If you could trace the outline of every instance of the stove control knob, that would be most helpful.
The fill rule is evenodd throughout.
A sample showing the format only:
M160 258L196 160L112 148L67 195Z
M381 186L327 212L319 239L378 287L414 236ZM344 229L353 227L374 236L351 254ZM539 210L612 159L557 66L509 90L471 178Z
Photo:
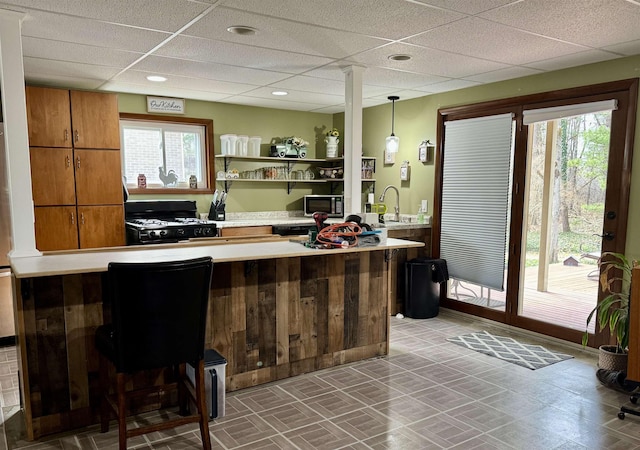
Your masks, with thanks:
M194 231L194 235L197 236L198 236L202 234L202 230L199 228L195 228Z
M177 229L177 235L179 236L183 236L185 234L185 230L180 228L181 229Z
M167 234L166 230L161 230L159 233L161 237L166 235Z
M153 238L156 237L156 232L154 231L150 231L149 234L149 236Z

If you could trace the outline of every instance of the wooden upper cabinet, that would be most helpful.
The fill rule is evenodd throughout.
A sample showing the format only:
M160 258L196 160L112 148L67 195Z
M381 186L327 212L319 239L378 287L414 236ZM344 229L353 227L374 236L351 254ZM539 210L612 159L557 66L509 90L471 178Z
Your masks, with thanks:
M118 103L116 94L81 91L71 91L71 110L73 133L73 144L75 148L120 149L120 136Z
M73 150L70 148L62 148L30 147L30 157L32 188L33 201L35 206L70 205L76 204L73 158Z
M29 142L29 146L46 147L72 147L69 91L60 89L26 86L26 96Z
M104 206L78 206L78 220L79 240L80 248L92 248L121 246L125 245L124 209L122 206L110 205Z
M121 172L120 152L113 150L96 150L74 149L74 156L77 205L123 204L123 190Z

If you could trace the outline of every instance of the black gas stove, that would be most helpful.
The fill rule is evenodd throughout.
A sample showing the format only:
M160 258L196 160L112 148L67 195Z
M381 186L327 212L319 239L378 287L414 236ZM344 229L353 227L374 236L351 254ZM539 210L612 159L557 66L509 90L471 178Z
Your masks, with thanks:
M192 238L205 237L213 237L217 235L216 225L213 221L197 219L197 210L195 201L181 200L161 200L159 201L129 201L125 203L125 222L127 245L165 243L176 242Z

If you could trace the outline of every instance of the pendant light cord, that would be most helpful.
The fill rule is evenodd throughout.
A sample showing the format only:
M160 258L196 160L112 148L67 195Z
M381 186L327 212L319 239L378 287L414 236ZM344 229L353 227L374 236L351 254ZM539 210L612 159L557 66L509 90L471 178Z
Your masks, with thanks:
M392 129L391 136L395 136L394 132L395 114L395 101L399 99L399 97L397 96L389 96L387 99L392 101Z

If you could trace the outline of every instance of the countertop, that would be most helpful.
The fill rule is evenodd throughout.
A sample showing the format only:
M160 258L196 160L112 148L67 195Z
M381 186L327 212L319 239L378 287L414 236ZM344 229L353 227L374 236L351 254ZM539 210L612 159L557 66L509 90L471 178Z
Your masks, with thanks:
M406 240L389 238L385 242L375 246L356 247L345 249L316 249L308 248L298 242L293 242L283 237L270 237L255 240L215 238L180 242L175 244L161 244L150 246L134 246L45 253L41 256L12 258L11 267L16 278L23 278L97 272L106 272L109 262L143 262L181 260L207 256L212 256L214 263L293 257L301 257L347 253L365 252L390 249L420 247L425 244Z
M271 216L267 214L245 213L247 214L235 214L224 221L214 221L217 228L234 227L262 226L269 225L274 226L287 225L315 225L313 218L304 216L292 217L275 214ZM392 222L393 215L385 215L385 224L373 224L372 228L403 229L431 228L430 221L430 216L427 223L421 224L416 222L416 216L406 215L401 215L401 222ZM325 223L332 224L345 222L343 218L328 218Z

